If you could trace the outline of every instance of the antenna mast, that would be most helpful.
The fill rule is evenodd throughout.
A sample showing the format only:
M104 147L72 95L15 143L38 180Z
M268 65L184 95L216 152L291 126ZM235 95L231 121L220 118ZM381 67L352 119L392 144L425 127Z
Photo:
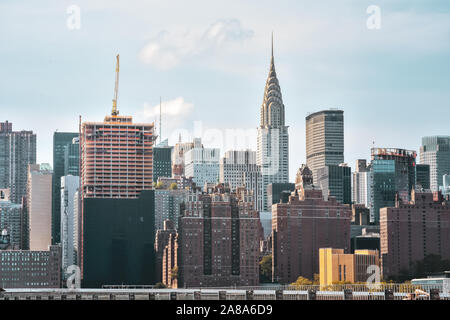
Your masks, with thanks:
M160 124L159 128L160 144L162 141L162 101L160 96Z
M119 112L117 108L118 91L119 81L119 54L117 54L116 59L116 67L115 86L114 95L112 111L112 116L116 116L120 113Z

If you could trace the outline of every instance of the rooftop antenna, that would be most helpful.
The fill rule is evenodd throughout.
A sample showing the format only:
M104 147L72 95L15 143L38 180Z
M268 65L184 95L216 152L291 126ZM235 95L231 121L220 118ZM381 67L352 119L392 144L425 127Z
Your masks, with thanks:
M115 85L114 96L112 110L112 116L116 116L120 113L119 112L117 108L118 93L119 79L119 54L117 54L116 59L116 66Z
M272 43L271 48L271 53L272 59L274 57L274 53L273 48L274 47L273 42L273 34L274 34L272 30L272 38L271 45Z
M161 95L160 97L160 124L159 128L160 138L160 144L162 141L162 104Z

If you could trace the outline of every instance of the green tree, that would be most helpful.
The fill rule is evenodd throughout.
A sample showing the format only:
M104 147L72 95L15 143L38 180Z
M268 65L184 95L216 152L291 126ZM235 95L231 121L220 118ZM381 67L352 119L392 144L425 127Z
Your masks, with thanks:
M164 182L160 181L156 183L155 188L156 189L162 189L163 187L163 183Z
M171 276L172 280L177 279L178 277L178 266L174 267L171 271Z
M178 189L177 183L173 182L169 187L170 190L174 190Z
M260 282L263 283L272 282L272 255L266 255L268 256L263 256L260 262L259 261L260 278Z

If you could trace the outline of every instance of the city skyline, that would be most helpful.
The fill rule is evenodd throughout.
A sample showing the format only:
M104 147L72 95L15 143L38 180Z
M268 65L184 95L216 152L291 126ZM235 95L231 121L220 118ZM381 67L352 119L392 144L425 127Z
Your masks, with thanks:
M450 116L448 87L450 46L445 36L450 28L450 10L442 0L427 5L416 1L399 1L394 4L384 1L377 3L381 10L381 29L371 30L366 27L367 9L373 1L348 1L352 6L285 1L277 5L279 14L273 16L271 7L258 2L258 14L254 11L256 4L240 4L239 12L235 6L199 1L192 8L203 6L202 14L178 2L179 11L173 11L166 4L153 3L135 7L122 0L116 3L78 1L81 20L80 29L70 30L66 25L70 3L62 3L45 9L6 1L0 5L6 32L0 36L11 45L0 51L0 56L6 63L0 91L0 110L7 110L3 119L12 122L15 130L33 130L37 135L37 163L52 163L52 136L54 131L67 132L78 131L78 115L84 120L99 121L109 113L114 85L114 55L120 52L122 61L118 108L123 115L131 115L139 122L152 122L158 118L160 95L163 101L163 138L168 138L171 146L178 140L177 127L191 130L195 121L201 120L205 130L247 129L254 131L247 147L256 150L256 131L270 55L270 34L274 32L277 73L282 88L290 139L290 182L301 163L305 163L305 118L307 114L331 108L344 109L345 160L353 170L356 158L369 159L372 142L377 146L419 150L422 136L445 135L446 119ZM439 116L423 122L423 111L432 108ZM221 147L221 156L229 149L203 139L206 148ZM217 110L225 110L223 115L217 118ZM116 19L121 19L120 27L113 24Z

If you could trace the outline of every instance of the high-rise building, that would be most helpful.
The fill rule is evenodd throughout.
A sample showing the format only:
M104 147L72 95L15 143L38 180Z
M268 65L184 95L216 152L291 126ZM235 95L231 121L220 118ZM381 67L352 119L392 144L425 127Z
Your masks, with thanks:
M169 263L166 261L163 262L163 259L168 259L171 255L166 252L167 248L165 247L168 246L171 239L171 235L176 235L176 231L174 223L172 220L165 220L163 223L163 229L156 230L155 243L155 259L156 263L155 272L155 282L158 283L158 282L169 283L167 276L170 273L170 269L163 273L163 266L174 266L176 262L172 261ZM163 282L163 274L165 274L165 278ZM173 240L172 245L173 247Z
M20 204L22 201L22 197L26 195L27 184L28 164L36 164L36 135L31 131L12 131L12 123L7 121L3 123L0 123L0 189L10 189L10 200L14 203Z
M52 177L53 173L49 164L34 164L29 165L28 176L27 194L26 198L27 202L27 213L29 221L29 248L33 251L46 251L51 244L52 226Z
M109 284L147 285L154 282L154 242L155 238L154 227L155 209L153 183L153 157L154 123L133 123L131 116L120 116L117 107L119 57L117 55L115 96L111 115L105 117L104 122L85 122L81 124L80 146L81 202L81 223L79 257L82 276L82 286L94 288Z
M344 163L339 165L328 165L317 170L318 181L317 185L322 191L324 199L328 201L328 196L334 196L338 202L345 204L351 204L351 168L347 166L348 165Z
M320 248L319 254L320 260L320 282L321 288L339 282L355 283L358 282L366 282L370 275L367 271L370 266L380 266L379 259L379 252L376 250L355 250L354 254L344 253L344 249Z
M450 207L449 203L443 200L440 193L434 193L427 191L422 192L413 190L412 195L412 200L408 202L396 201L395 206L380 209L380 233L382 268L384 279L396 278L400 276L406 277L411 276L412 270L416 262L423 260L426 256L432 254L440 256L442 260L446 260L450 259Z
M396 195L405 201L409 201L411 190L415 188L415 183L416 175L415 171L416 161L416 152L402 149L388 148L371 148L372 155L371 170L371 200L370 198L371 221L379 225L379 212L380 208L394 206Z
M440 187L440 191L441 191L443 196L445 197L450 196L450 175L446 174L443 177L443 185L444 186Z
M222 184L218 184L211 193L205 193L193 192L188 195L188 200L185 204L185 210L180 218L176 248L178 273L177 287L255 286L259 284L259 246L262 234L258 211L254 210L253 195L244 188L240 188L234 193L230 193L230 189Z
M157 182L159 177L172 177L172 164L171 160L172 150L174 148L168 145L168 140L166 139L159 144L153 148L153 182Z
M370 206L370 197L371 191L370 193L371 181L370 168L367 164L367 161L364 159L360 159L356 161L356 168L352 175L352 202L356 204L364 204L368 209Z
M61 242L60 236L61 216L61 202L60 204L61 198L60 192L61 188L61 177L65 175L65 151L68 145L72 144L74 138L78 137L79 133L65 132L54 132L53 139L53 172L52 195L52 244L56 244Z
M272 208L272 249L273 253L272 268L272 280L284 284L294 282L300 275L312 280L314 275L319 273L319 249L323 247L332 247L343 248L346 253L350 252L350 231L351 211L349 206L340 203L333 197L329 197L328 202L324 200L320 189L315 188L313 184L312 171L306 166L302 166L297 173L296 184L296 189L289 198L289 202L274 204Z
M66 146L64 152L64 175L80 176L79 175L80 158L79 151L80 148L79 143L79 138L78 136L74 138L73 138L71 143Z
M74 247L74 220L75 222L74 212L76 203L73 202L77 200L74 197L79 187L79 177L77 176L67 175L69 176L62 176L60 186L61 184L60 200L61 224L60 228L62 253L62 266L64 271L71 265L76 264L76 255Z
M0 250L0 288L52 288L61 288L61 248L58 244L54 246L50 246L45 250L32 251L28 250Z
M204 148L199 137L194 140L194 147L190 150L184 153L184 168L186 177L191 177L197 186L202 186L206 183L218 183L219 179L219 172L220 150L217 148Z
M183 189L173 189L169 188L159 188L155 190L155 231L163 228L164 222L169 219L174 223L175 230L178 228L178 219L181 213L181 209L180 205L185 201L189 190Z
M450 174L450 136L428 136L422 138L422 144L420 148L420 158L421 164L426 164L430 165L430 187L432 191L438 191L442 184L442 178L444 174Z
M261 172L260 168L256 163L256 151L246 150L244 151L227 151L222 159L220 159L220 164L219 181L230 186L231 190L234 191L240 187L244 187L253 192L255 204L255 209L259 210L258 205L262 190L261 185Z
M194 142L190 142L182 143L181 140L181 134L179 137L179 142L175 144L175 145L172 152L172 173L174 177L179 176L185 176L184 159L184 154L188 151L194 148Z
M285 125L285 108L282 98L281 90L275 69L273 50L273 37L272 39L272 52L269 72L265 87L263 100L260 111L260 124L257 135L257 165L261 168L261 172L262 184L261 182L262 196L258 208L262 211L266 212L270 210L267 199L267 186L271 183L285 183L289 182L289 145L288 126Z
M329 165L338 165L344 162L344 115L342 110L326 110L310 114L306 118L306 163L313 173L313 178L316 183L318 182L318 171L319 169Z
M22 225L23 219L22 208L21 204L16 204L11 202L9 198L10 193L9 189L0 189L0 232L5 230L8 234L10 246L15 249L23 249L22 242Z
M272 183L268 185L267 190L268 204L270 208L274 204L278 203L284 199L283 196L286 194L291 194L291 192L295 190L295 183Z
M426 164L417 164L416 167L416 183L415 181L416 186L425 190L429 190L430 188L430 165Z

